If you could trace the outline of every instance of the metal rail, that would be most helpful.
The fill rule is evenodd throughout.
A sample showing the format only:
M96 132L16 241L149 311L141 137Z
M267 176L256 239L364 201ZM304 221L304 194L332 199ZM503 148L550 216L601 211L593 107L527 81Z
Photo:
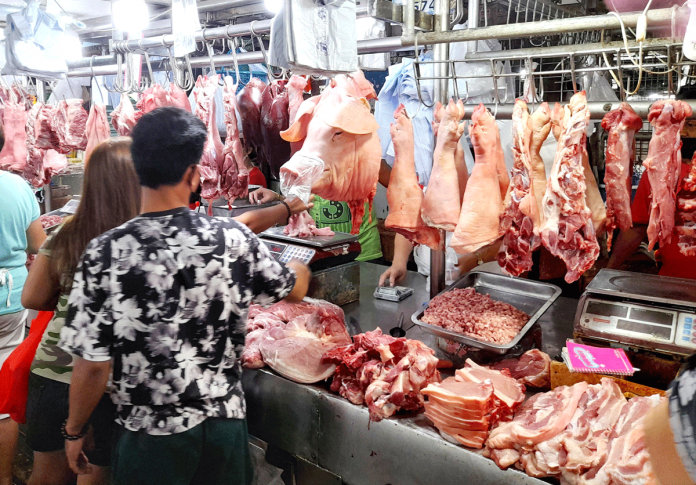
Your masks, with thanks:
M270 33L272 20L262 20L248 23L198 30L194 37L197 42L203 42L218 39L226 39L254 34L258 35ZM114 41L112 44L112 51L119 53L134 52L138 52L149 49L172 46L174 43L174 35L169 34L161 36L135 40Z
M620 101L612 102L608 101L606 102L588 102L588 109L590 113L590 119L595 120L601 120L606 113L619 107ZM492 103L486 105L491 111L496 113L496 119L501 120L508 120L512 119L512 112L514 107L514 103L510 103L500 104L496 106ZM654 101L628 101L631 107L643 120L647 119L649 110ZM470 119L470 116L473 112L474 105L466 105L466 111L464 119ZM696 118L696 100L689 101L683 100L691 106L694 112L692 118Z
M591 30L608 30L621 28L621 24L616 15L601 15L559 19L515 24L499 25L470 29L418 34L418 45L497 39L499 40L528 37L533 37ZM671 23L674 12L674 9L655 9L647 12L647 23L649 27L659 24ZM640 14L636 13L619 14L626 27L636 27ZM401 41L404 46L415 44L415 39L404 36Z
M68 64L71 70L67 75L71 77L81 77L113 75L117 73L117 68L115 56L97 56L91 70L89 67L89 58ZM413 47L403 47L399 37L383 38L358 41L358 54L368 54L399 51L404 50L413 50ZM264 63L265 59L262 52L257 51L242 53L237 53L236 58L239 65L257 64ZM213 61L216 67L234 66L234 55L223 54L214 56ZM208 56L191 58L190 63L193 68L210 67L210 60ZM171 70L170 63L168 59L157 61L151 61L152 71L166 71ZM179 68L183 67L183 61L179 60ZM96 64L98 59L101 65Z

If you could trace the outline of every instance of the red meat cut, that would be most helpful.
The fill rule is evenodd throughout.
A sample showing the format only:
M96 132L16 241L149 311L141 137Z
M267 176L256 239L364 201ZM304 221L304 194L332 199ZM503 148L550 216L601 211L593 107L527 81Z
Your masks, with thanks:
M289 142L282 139L280 133L288 129L289 125L289 106L288 93L286 87L287 81L280 81L276 80L267 85L262 95L260 125L266 162L270 169L271 176L278 180L280 168L291 158L291 148Z
M263 93L266 87L264 83L257 78L251 78L244 88L237 94L237 106L242 122L242 133L244 145L248 150L253 149L256 153L260 165L265 163L264 141L261 129L261 113Z
M111 112L111 119L112 125L120 137L121 136L129 136L136 122L136 118L135 111L128 95L122 93L119 105Z
M547 354L537 349L533 349L526 352L518 359L505 359L490 366L492 369L499 370L507 369L513 378L528 386L541 388L550 386L550 365L551 359Z
M680 134L686 119L692 115L692 108L688 104L681 101L669 100L660 100L652 105L647 118L655 129L649 145L648 155L643 164L647 172L651 190L651 198L650 217L648 227L649 250L652 250L657 243L663 248L671 243L675 220L675 201L681 170L681 141Z
M59 102L52 121L52 129L56 133L58 140L58 145L50 147L61 153L68 153L74 150L85 150L87 143L87 134L86 127L88 114L82 106L82 99L68 99Z
M88 119L86 124L87 136L87 142L84 157L85 162L89 161L89 157L96 146L100 143L110 138L110 127L107 119L106 106L96 103L91 106Z
M218 86L219 74L208 77L199 76L196 82L197 89L195 93L196 105L196 116L205 123L208 134L200 164L201 183L202 187L201 198L208 200L208 215L212 215L213 202L222 196L221 182L224 160L224 148L217 127L215 115L215 105L214 96Z
M529 113L525 102L519 99L515 103L512 119L513 131L513 155L514 161L510 189L506 205L500 217L500 232L503 236L503 240L497 256L498 263L505 272L513 276L517 276L532 269L532 252L538 248L541 243L538 233L540 224L540 218L532 178L532 157L531 153L532 131Z
M10 101L5 106L3 113L3 126L5 139L5 143L0 153L0 170L8 170L20 174L24 172L27 164L27 135L26 133L27 113L23 104L14 103Z
M284 377L300 383L312 383L327 379L334 373L335 365L329 362L322 362L322 356L336 346L350 343L350 337L345 327L344 313L341 308L325 301L306 298L303 302L295 303L280 302L265 310L257 305L251 307L247 327L249 331L242 357L242 364L248 368L260 368L267 365Z
M555 256L560 257L565 262L567 270L565 281L571 283L579 279L582 274L592 267L599 254L599 248L590 210L587 205L585 194L586 187L583 155L585 151L586 131L589 120L589 113L585 91L574 94L566 108L568 119L563 125L558 140L558 148L543 200L544 210L544 225L541 230L541 235L544 246Z
M607 246L610 250L613 236L613 232L616 228L625 231L632 227L631 200L631 189L634 158L633 154L635 133L641 129L643 125L642 119L635 112L628 103L622 103L618 108L607 113L602 120L602 126L608 133L605 163L605 177L607 216Z
M244 162L244 155L238 129L236 107L237 103L236 92L237 85L233 83L231 77L226 76L223 94L224 118L226 126L226 136L224 148L224 159L221 177L221 192L230 205L236 198L244 198L248 196L249 174Z

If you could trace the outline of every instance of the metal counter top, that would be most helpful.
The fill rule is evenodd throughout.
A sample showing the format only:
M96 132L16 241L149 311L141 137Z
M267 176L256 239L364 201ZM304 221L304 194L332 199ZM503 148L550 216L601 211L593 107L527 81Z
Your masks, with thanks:
M245 370L243 377L250 434L269 444L326 470L339 477L343 483L353 485L374 485L444 484L464 482L479 484L539 484L547 483L515 470L502 471L490 460L473 451L445 441L424 415L409 414L370 424L367 407L354 405L330 391L326 385L301 385L280 377L267 369ZM344 306L349 333L355 334L381 327L385 333L398 323L399 315L403 311L405 318L404 328L410 326L410 315L429 300L425 277L410 271L402 285L414 288L414 294L401 302L374 300L373 293L380 275L387 267L361 262L361 301ZM542 349L553 357L559 353L567 338L571 336L577 300L560 297L539 321L543 331ZM408 338L421 340L433 348L437 348L434 336L414 327L407 331Z

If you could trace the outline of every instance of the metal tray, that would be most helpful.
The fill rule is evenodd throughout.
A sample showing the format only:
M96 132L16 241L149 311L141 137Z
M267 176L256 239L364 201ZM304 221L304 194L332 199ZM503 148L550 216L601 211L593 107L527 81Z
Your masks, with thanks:
M455 341L464 345L503 354L513 348L558 297L562 292L557 286L545 283L524 279L479 271L471 271L444 290L440 294L456 289L472 287L479 293L488 295L494 300L504 302L530 315L529 320L512 341L506 344L500 345L479 340L421 321L424 314L430 303L426 304L423 308L412 315L412 322L428 332L443 338Z
M358 240L358 235L354 235L347 233L337 232L332 236L311 236L304 238L294 237L288 236L283 233L285 226L274 226L259 234L260 237L264 237L300 245L313 247L321 249L337 246L343 244L349 244Z

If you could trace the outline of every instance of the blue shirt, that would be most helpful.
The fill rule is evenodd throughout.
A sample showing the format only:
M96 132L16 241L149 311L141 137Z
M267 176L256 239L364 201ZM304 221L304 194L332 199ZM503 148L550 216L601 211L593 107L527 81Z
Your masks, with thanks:
M26 260L27 237L26 232L32 222L39 218L40 214L39 206L34 194L28 183L18 176L8 172L0 171L0 315L18 312L23 309L21 305L21 292L27 277ZM7 306L11 276L12 288Z

